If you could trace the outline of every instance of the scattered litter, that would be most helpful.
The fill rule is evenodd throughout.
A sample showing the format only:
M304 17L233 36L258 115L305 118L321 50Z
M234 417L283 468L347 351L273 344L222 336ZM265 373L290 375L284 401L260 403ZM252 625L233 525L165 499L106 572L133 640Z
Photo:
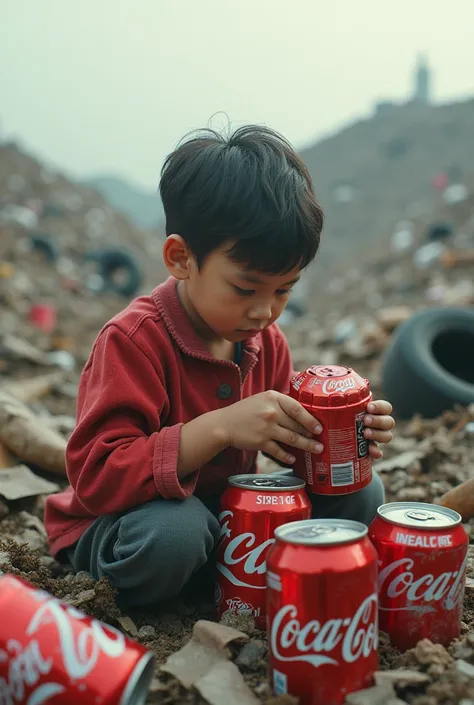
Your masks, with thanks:
M8 500L15 500L36 495L49 494L59 490L59 486L36 475L25 465L17 465L9 468L0 468L0 495Z

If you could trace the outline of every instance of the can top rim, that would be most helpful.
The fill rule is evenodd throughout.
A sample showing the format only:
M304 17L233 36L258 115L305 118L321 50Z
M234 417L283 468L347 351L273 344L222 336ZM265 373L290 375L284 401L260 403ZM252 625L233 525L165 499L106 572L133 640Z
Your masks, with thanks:
M285 523L274 530L275 537L281 541L299 545L325 547L346 544L356 542L368 535L368 527L358 521L339 519L311 519Z
M457 512L444 506L427 503L417 502L392 502L381 505L377 510L377 514L380 518L388 523L423 530L438 530L458 526L462 521L462 516Z
M228 477L228 485L235 487L242 488L253 491L266 491L281 492L302 489L306 486L306 482L299 478L289 475L282 475L278 473L258 474L241 474Z

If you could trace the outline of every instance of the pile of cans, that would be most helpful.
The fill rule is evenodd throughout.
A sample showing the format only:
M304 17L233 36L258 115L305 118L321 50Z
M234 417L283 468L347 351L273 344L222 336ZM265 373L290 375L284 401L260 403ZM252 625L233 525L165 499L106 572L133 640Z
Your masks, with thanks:
M359 522L341 519L310 519L310 504L302 480L282 475L233 476L223 498L220 518L222 530L218 551L216 601L219 616L228 610L236 614L251 614L261 629L267 629L269 646L270 674L275 694L288 693L300 697L301 705L341 705L348 693L373 685L373 673L378 669L378 628L390 635L391 643L402 651L412 647L423 637L445 645L460 635L468 542L459 513L431 504L401 502L382 505L369 528Z
M347 367L313 367L293 379L292 394L323 424L325 452L322 457L300 452L294 467L295 475L234 475L221 501L221 535L218 548L216 598L218 617L228 610L236 614L251 614L259 627L268 633L270 678L276 695L287 693L299 697L301 705L342 705L348 693L371 686L378 666L378 629L387 633L393 645L403 652L424 638L445 645L460 635L467 558L468 538L458 513L436 505L404 502L383 504L369 527L355 521L340 519L311 519L310 494L338 495L356 492L371 482L372 474L367 445L363 435L363 415L370 397L368 383Z

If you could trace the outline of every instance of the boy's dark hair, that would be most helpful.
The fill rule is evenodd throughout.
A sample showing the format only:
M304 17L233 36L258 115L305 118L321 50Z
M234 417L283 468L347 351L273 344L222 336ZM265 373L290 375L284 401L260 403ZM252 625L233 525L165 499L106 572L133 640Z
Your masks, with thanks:
M191 135L167 157L161 173L160 190L166 217L166 235L179 234L185 239L200 266L208 254L221 247L227 241L232 240L236 243L229 251L229 257L251 269L271 274L284 274L299 266L303 269L312 261L318 250L323 221L323 212L315 197L310 176L303 162L286 139L269 128L250 125L235 130L230 136L226 137L211 129L201 130Z

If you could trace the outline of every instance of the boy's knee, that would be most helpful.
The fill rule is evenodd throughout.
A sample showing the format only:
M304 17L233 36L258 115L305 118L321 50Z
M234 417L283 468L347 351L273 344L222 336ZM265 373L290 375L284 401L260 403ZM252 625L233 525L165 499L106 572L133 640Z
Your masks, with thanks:
M204 565L217 544L220 532L219 522L196 497L191 497L183 501L173 500L157 500L129 512L121 517L113 552L116 561L108 566L109 576L127 602L137 605L150 604L158 600L175 596L189 580L193 573Z

